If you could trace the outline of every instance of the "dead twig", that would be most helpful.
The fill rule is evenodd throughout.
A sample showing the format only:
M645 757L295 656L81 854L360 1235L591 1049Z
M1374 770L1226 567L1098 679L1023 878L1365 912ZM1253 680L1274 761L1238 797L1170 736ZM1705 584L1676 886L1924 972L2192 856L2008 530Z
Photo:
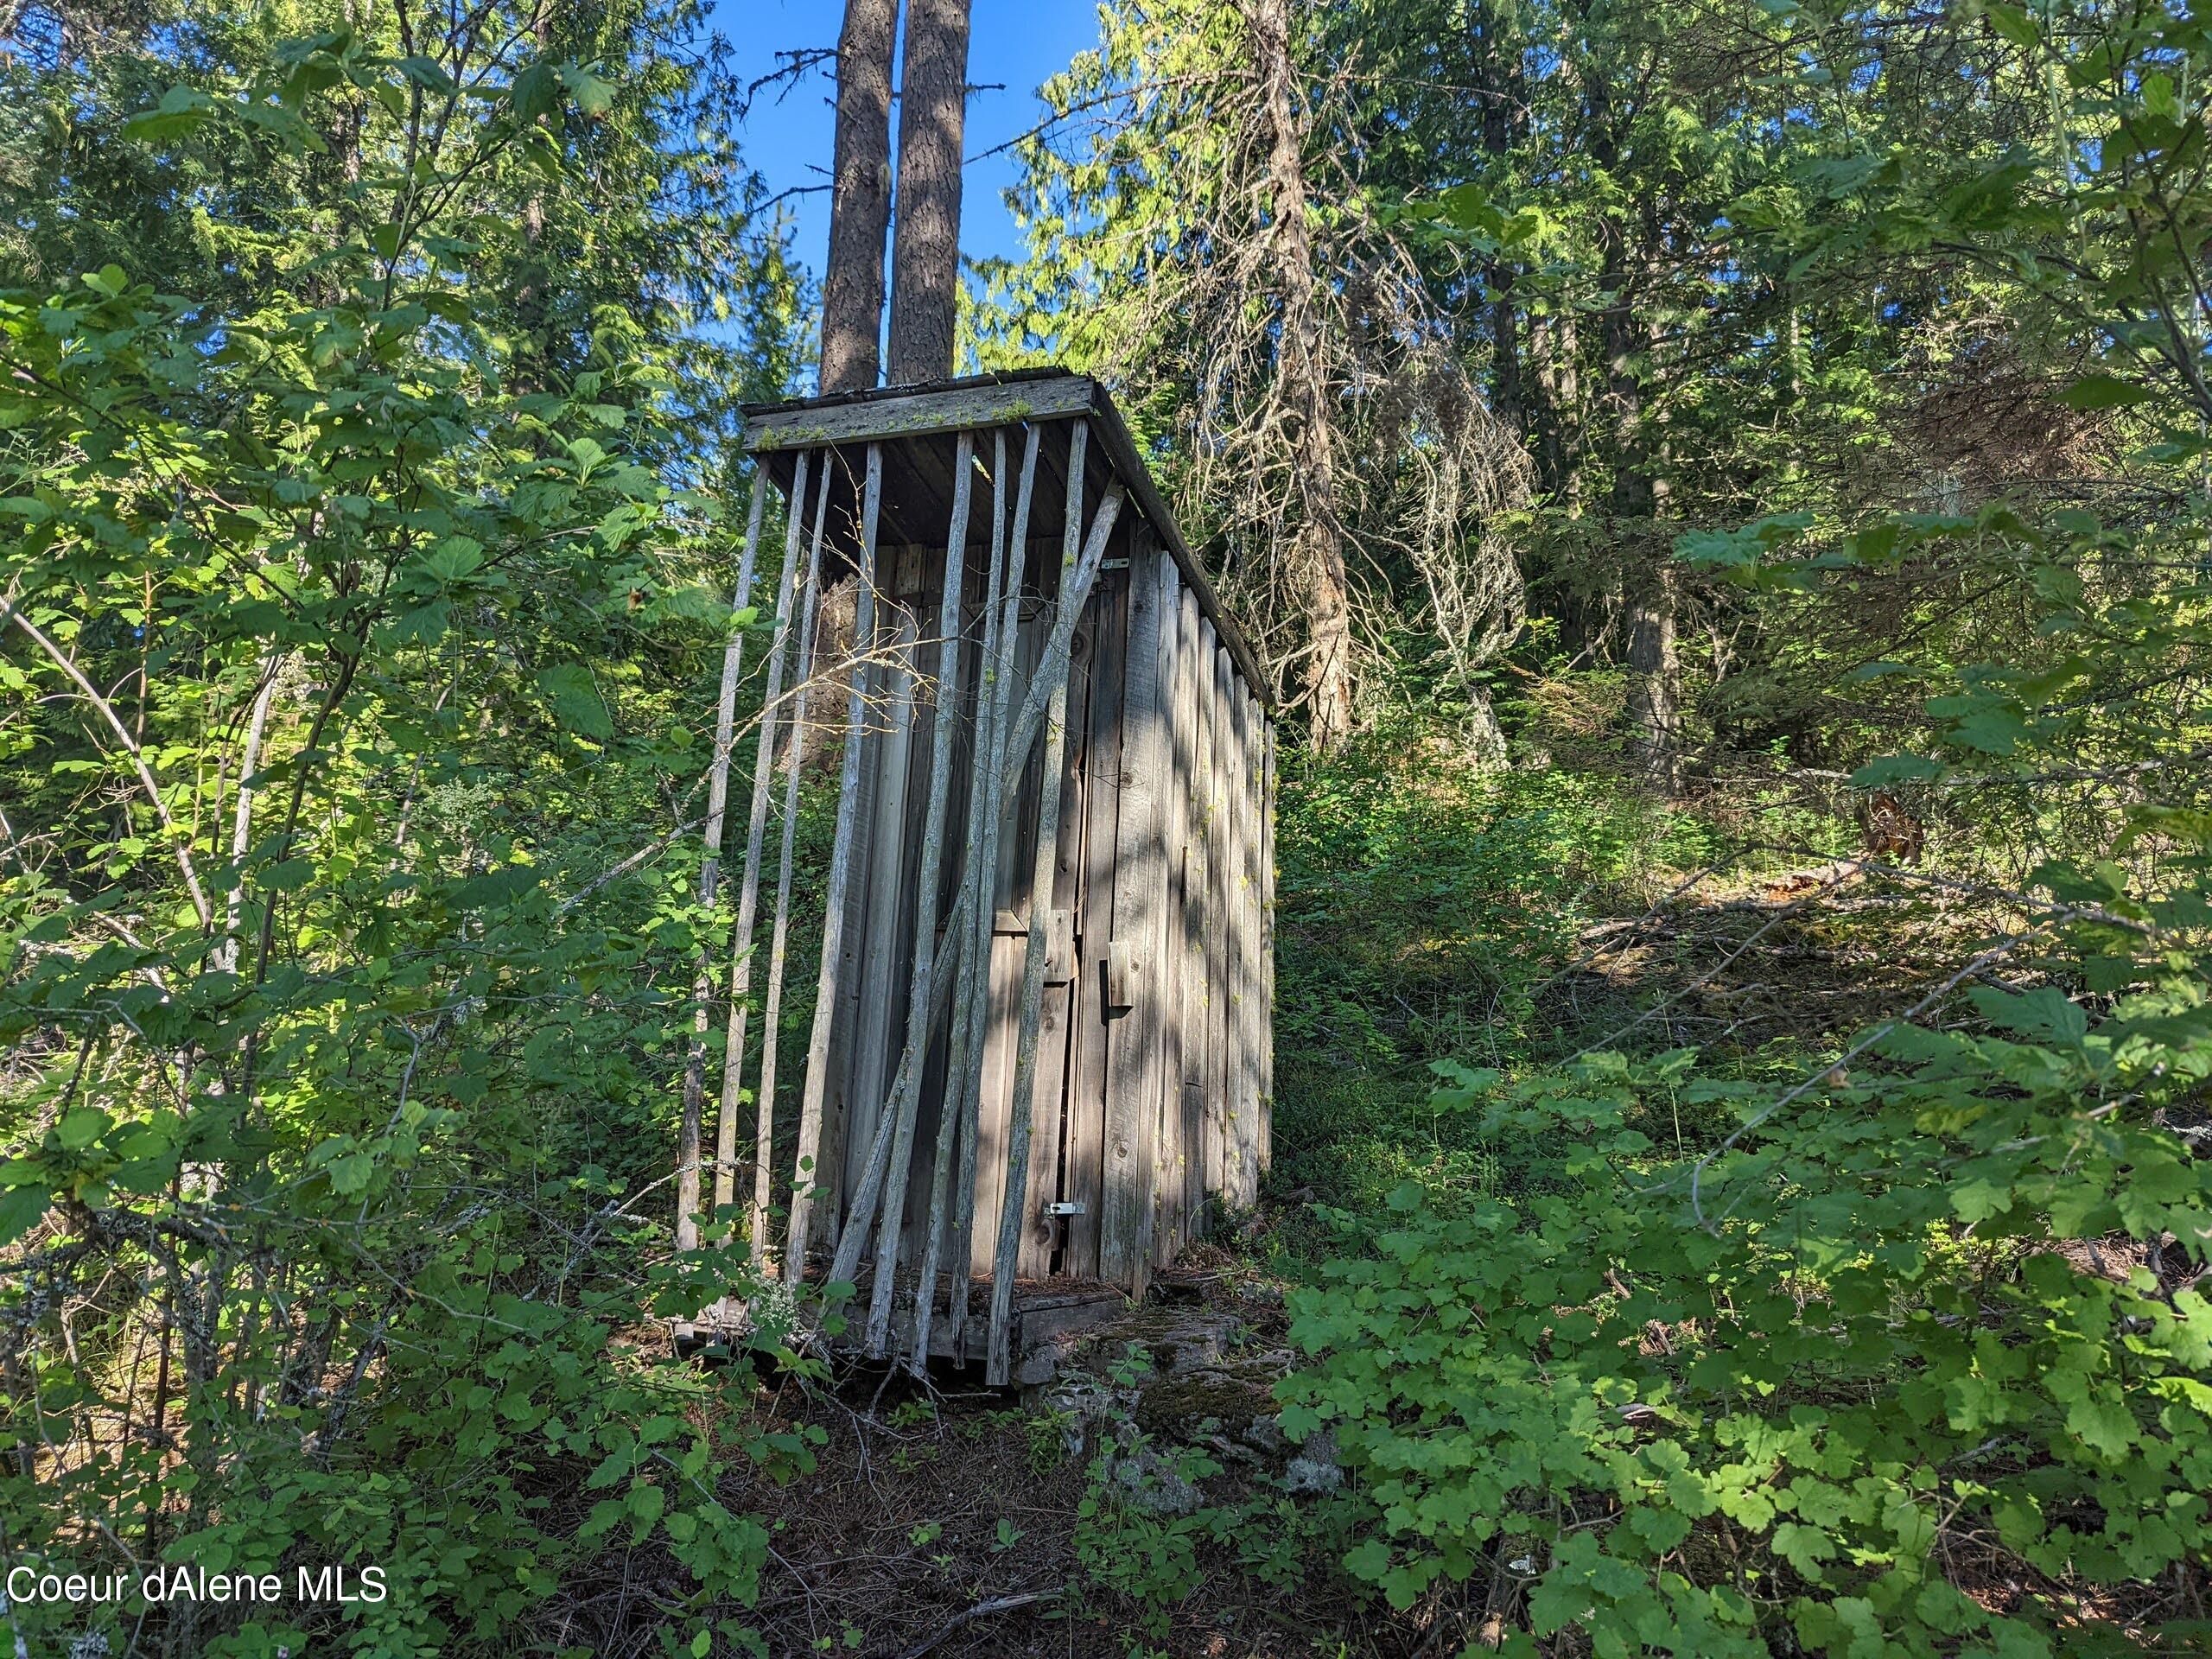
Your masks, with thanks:
M1041 1602L1058 1599L1064 1592L1058 1589L1050 1589L987 1599L954 1616L933 1634L899 1651L896 1659L917 1659L936 1649L950 1636L974 1621Z

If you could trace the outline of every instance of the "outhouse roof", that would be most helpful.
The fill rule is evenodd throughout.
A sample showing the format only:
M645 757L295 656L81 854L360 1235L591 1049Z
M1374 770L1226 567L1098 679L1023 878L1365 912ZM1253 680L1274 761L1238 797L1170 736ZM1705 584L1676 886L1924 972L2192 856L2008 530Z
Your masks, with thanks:
M950 512L957 435L1031 421L1087 420L1093 448L1169 552L1250 690L1268 706L1268 682L1243 632L1229 616L1161 495L1109 392L1096 378L1057 369L1031 369L957 378L918 385L874 388L787 402L746 404L744 448L759 457L781 489L790 491L798 454L804 450L881 444L885 456L878 538L887 544L925 546L943 542ZM1041 446L1032 502L1032 533L1056 533L1066 505L1066 469L1053 444ZM1107 468L1085 467L1084 512L1088 517L1109 481ZM988 513L971 516L970 539L979 544L988 533ZM845 467L847 492L858 469Z

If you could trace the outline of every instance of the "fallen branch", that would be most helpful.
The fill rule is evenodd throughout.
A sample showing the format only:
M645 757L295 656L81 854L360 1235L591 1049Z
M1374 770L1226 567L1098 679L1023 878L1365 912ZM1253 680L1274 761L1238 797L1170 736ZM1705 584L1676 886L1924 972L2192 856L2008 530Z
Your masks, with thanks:
M895 1659L920 1659L959 1630L976 1620L1058 1598L1065 1592L1058 1588L988 1599L958 1613L931 1636L900 1650Z

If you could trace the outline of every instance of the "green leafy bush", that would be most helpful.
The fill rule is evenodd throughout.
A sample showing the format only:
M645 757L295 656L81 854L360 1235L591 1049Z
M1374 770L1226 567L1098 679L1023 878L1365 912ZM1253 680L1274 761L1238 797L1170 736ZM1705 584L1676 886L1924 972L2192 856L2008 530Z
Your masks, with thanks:
M1995 926L1910 1007L1846 1041L1790 1088L1747 1079L1722 1056L1594 1054L1517 1078L1452 1066L1433 1101L1517 1171L1517 1193L1441 1202L1412 1182L1390 1195L1391 1217L1293 1298L1294 1336L1314 1363L1286 1389L1286 1427L1333 1430L1368 1510L1347 1566L1404 1608L1441 1585L1471 1585L1522 1647L1576 1630L1596 1654L2100 1652L2202 1642L2212 1528L2212 1309L2200 1287L2212 1257L2212 982L2203 942L2212 912L2212 825L2189 768L2114 816L2110 857L2045 860L2025 892L1929 876L1979 900ZM2200 687L2161 721L2133 706L2154 664L2193 660L2208 614L2202 586L2085 581L2114 543L2081 518L2047 533L2001 510L1964 523L1922 521L1880 539L1966 539L2033 577L2055 662L1967 667L1926 708L1936 752L1868 768L2034 798L2085 772L2154 777L2205 729ZM2202 547L2187 522L2155 537L2170 551Z
M591 166L632 145L677 175L700 158L661 141L697 85L643 35L613 80L549 49L576 21L492 6L409 46L391 18L276 42L245 27L112 142L181 147L199 168L237 169L205 205L254 281L174 296L111 265L63 286L0 294L0 684L9 696L0 986L0 1526L9 1560L141 1574L159 1561L283 1577L279 1604L11 1605L19 1650L54 1651L84 1633L179 1655L550 1649L594 1633L551 1607L619 1560L650 1562L662 1630L702 1655L756 1596L766 1536L720 1498L723 1479L785 1478L811 1463L813 1440L747 1420L753 1355L706 1374L670 1355L664 1321L749 1288L743 1251L671 1256L657 1217L691 965L722 933L680 855L617 880L630 855L656 850L700 755L677 715L699 707L727 626L719 480L673 418L698 346L664 312L592 303L584 271L548 295L543 247L588 226L627 257L675 233L665 201L596 213ZM294 1573L381 1569L382 1600L303 1600ZM624 29L690 28L682 9L633 16Z

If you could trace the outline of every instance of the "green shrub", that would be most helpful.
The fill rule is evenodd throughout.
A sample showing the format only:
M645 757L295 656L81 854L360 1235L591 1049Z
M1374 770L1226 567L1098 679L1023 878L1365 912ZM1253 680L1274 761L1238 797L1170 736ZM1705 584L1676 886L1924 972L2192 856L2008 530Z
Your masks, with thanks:
M2005 919L1910 1007L1834 1047L1796 1085L1778 1089L1680 1052L1632 1058L1603 1052L1518 1077L1452 1066L1431 1104L1516 1169L1515 1191L1442 1203L1413 1182L1291 1301L1294 1337L1313 1362L1283 1389L1287 1430L1332 1429L1366 1510L1346 1566L1403 1609L1440 1584L1481 1585L1521 1650L1758 1656L1793 1647L1835 1655L2168 1651L2205 1641L2212 1504L2212 1160L2201 1155L2212 1107L2212 825L2189 753L2207 726L2200 691L2158 720L2130 704L2159 665L2196 659L2207 619L2201 587L2102 594L2072 574L2111 547L2094 524L2047 535L1999 509L1971 523L1923 521L1860 540L1886 556L1900 536L1979 545L2025 573L2046 600L2044 635L2081 641L2056 664L1965 667L1926 708L1936 753L1876 762L1858 780L1967 779L2032 803L2053 778L2161 776L2164 798L2119 808L2108 856L2045 860L2025 893L1933 876ZM2168 550L2202 550L2185 525Z

